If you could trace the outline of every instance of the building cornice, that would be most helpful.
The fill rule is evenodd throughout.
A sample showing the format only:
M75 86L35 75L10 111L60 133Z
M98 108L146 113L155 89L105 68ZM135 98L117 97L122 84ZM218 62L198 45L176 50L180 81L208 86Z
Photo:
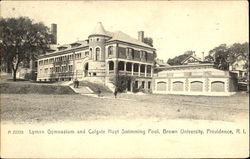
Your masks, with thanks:
M41 55L37 58L40 59L50 57L57 56L69 53L74 53L72 52L77 51L90 47L88 46L82 46L84 47L72 48L71 48L67 50L63 50L52 53Z

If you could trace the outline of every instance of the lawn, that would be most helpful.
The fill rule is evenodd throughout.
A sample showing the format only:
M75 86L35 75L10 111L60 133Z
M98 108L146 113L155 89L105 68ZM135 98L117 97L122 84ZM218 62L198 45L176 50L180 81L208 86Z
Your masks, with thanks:
M171 119L211 120L228 121L234 121L238 119L248 119L249 106L248 105L248 94L240 93L230 97L216 97L194 96L166 95L143 95L119 94L117 100L110 94L105 94L104 98L99 98L80 95L59 95L51 94L53 95L39 94L1 94L1 118L3 122L7 122L12 121L16 123L26 123L37 122L39 123L67 121L110 120L129 119L129 120L146 119L162 120Z

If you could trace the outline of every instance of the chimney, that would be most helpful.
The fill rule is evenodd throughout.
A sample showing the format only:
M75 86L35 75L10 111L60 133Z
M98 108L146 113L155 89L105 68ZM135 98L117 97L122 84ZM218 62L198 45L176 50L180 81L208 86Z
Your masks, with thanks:
M51 44L57 44L57 24L51 24L51 29L52 39Z
M202 52L202 61L206 60L205 59L204 56L204 52Z
M139 31L138 34L138 40L142 42L144 42L144 31Z
M194 50L193 52L193 56L196 56L196 54Z

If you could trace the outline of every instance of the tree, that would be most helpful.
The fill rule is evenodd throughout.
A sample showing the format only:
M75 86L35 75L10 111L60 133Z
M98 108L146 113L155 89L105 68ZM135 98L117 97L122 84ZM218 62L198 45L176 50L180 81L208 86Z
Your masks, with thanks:
M231 55L229 61L230 59L230 64L234 63L238 57L242 57L241 58L245 63L245 64L244 68L247 69L248 69L249 57L249 44L250 43L246 42L242 44L238 43L234 43L230 48L229 46L229 51Z
M233 45L229 46L225 45L227 44L222 44L216 47L209 51L209 55L205 57L205 60L210 62L214 62L216 67L219 69L224 70L229 70L229 65L233 64L237 59L239 57L241 57L245 62L246 63L245 66L246 70L248 67L248 59L249 53L248 48L248 44L247 42L242 44L238 43L234 43Z
M153 47L153 39L149 37L145 37L143 40L143 42L149 45L149 46Z
M48 48L48 44L50 43L51 37L49 33L49 29L42 23L35 23L30 19L26 17L21 17L17 18L6 18L8 19L0 18L0 28L1 36L0 34L1 41L0 46L1 44L1 61L2 61L10 65L13 75L13 80L16 81L16 74L21 62L26 63L31 60L34 60L38 54L45 53ZM3 64L1 62L1 67Z
M209 51L209 53L207 57L205 57L205 61L206 60L210 62L214 62L215 66L220 69L223 70L228 70L229 68L229 62L231 57L230 56L230 52L228 46L226 44L222 44L218 46Z
M187 51L185 52L181 55L174 57L173 59L169 58L167 62L169 65L181 65L181 62L187 58L189 56L194 54L196 52L189 50L191 51Z
M128 81L129 82L133 83L132 82L134 81L134 77L126 75L120 75L118 72L117 75L111 78L111 80L110 80L115 87L116 87L118 92L124 92L127 88Z

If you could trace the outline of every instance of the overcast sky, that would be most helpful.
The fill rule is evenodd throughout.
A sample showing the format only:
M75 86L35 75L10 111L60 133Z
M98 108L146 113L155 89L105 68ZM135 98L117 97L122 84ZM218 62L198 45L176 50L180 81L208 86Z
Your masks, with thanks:
M6 1L1 3L1 16L5 18L10 17L28 16L36 22L41 21L48 26L52 23L56 23L58 31L58 43L62 44L69 43L79 40L85 40L99 21L103 23L105 29L109 31L115 31L120 30L137 39L137 32L141 30L145 31L145 35L153 38L158 57L165 61L169 58L172 58L183 53L188 50L194 50L199 57L201 52L209 53L208 51L222 43L231 44L238 42L242 43L248 41L248 5L246 1L227 1L211 2L189 1L185 2L181 1L160 1L156 2L150 1L141 1L135 2L129 1L121 2L105 1L107 2L91 1L87 1L83 2L77 1L70 2L66 1L59 2L53 1L38 2L28 1Z

